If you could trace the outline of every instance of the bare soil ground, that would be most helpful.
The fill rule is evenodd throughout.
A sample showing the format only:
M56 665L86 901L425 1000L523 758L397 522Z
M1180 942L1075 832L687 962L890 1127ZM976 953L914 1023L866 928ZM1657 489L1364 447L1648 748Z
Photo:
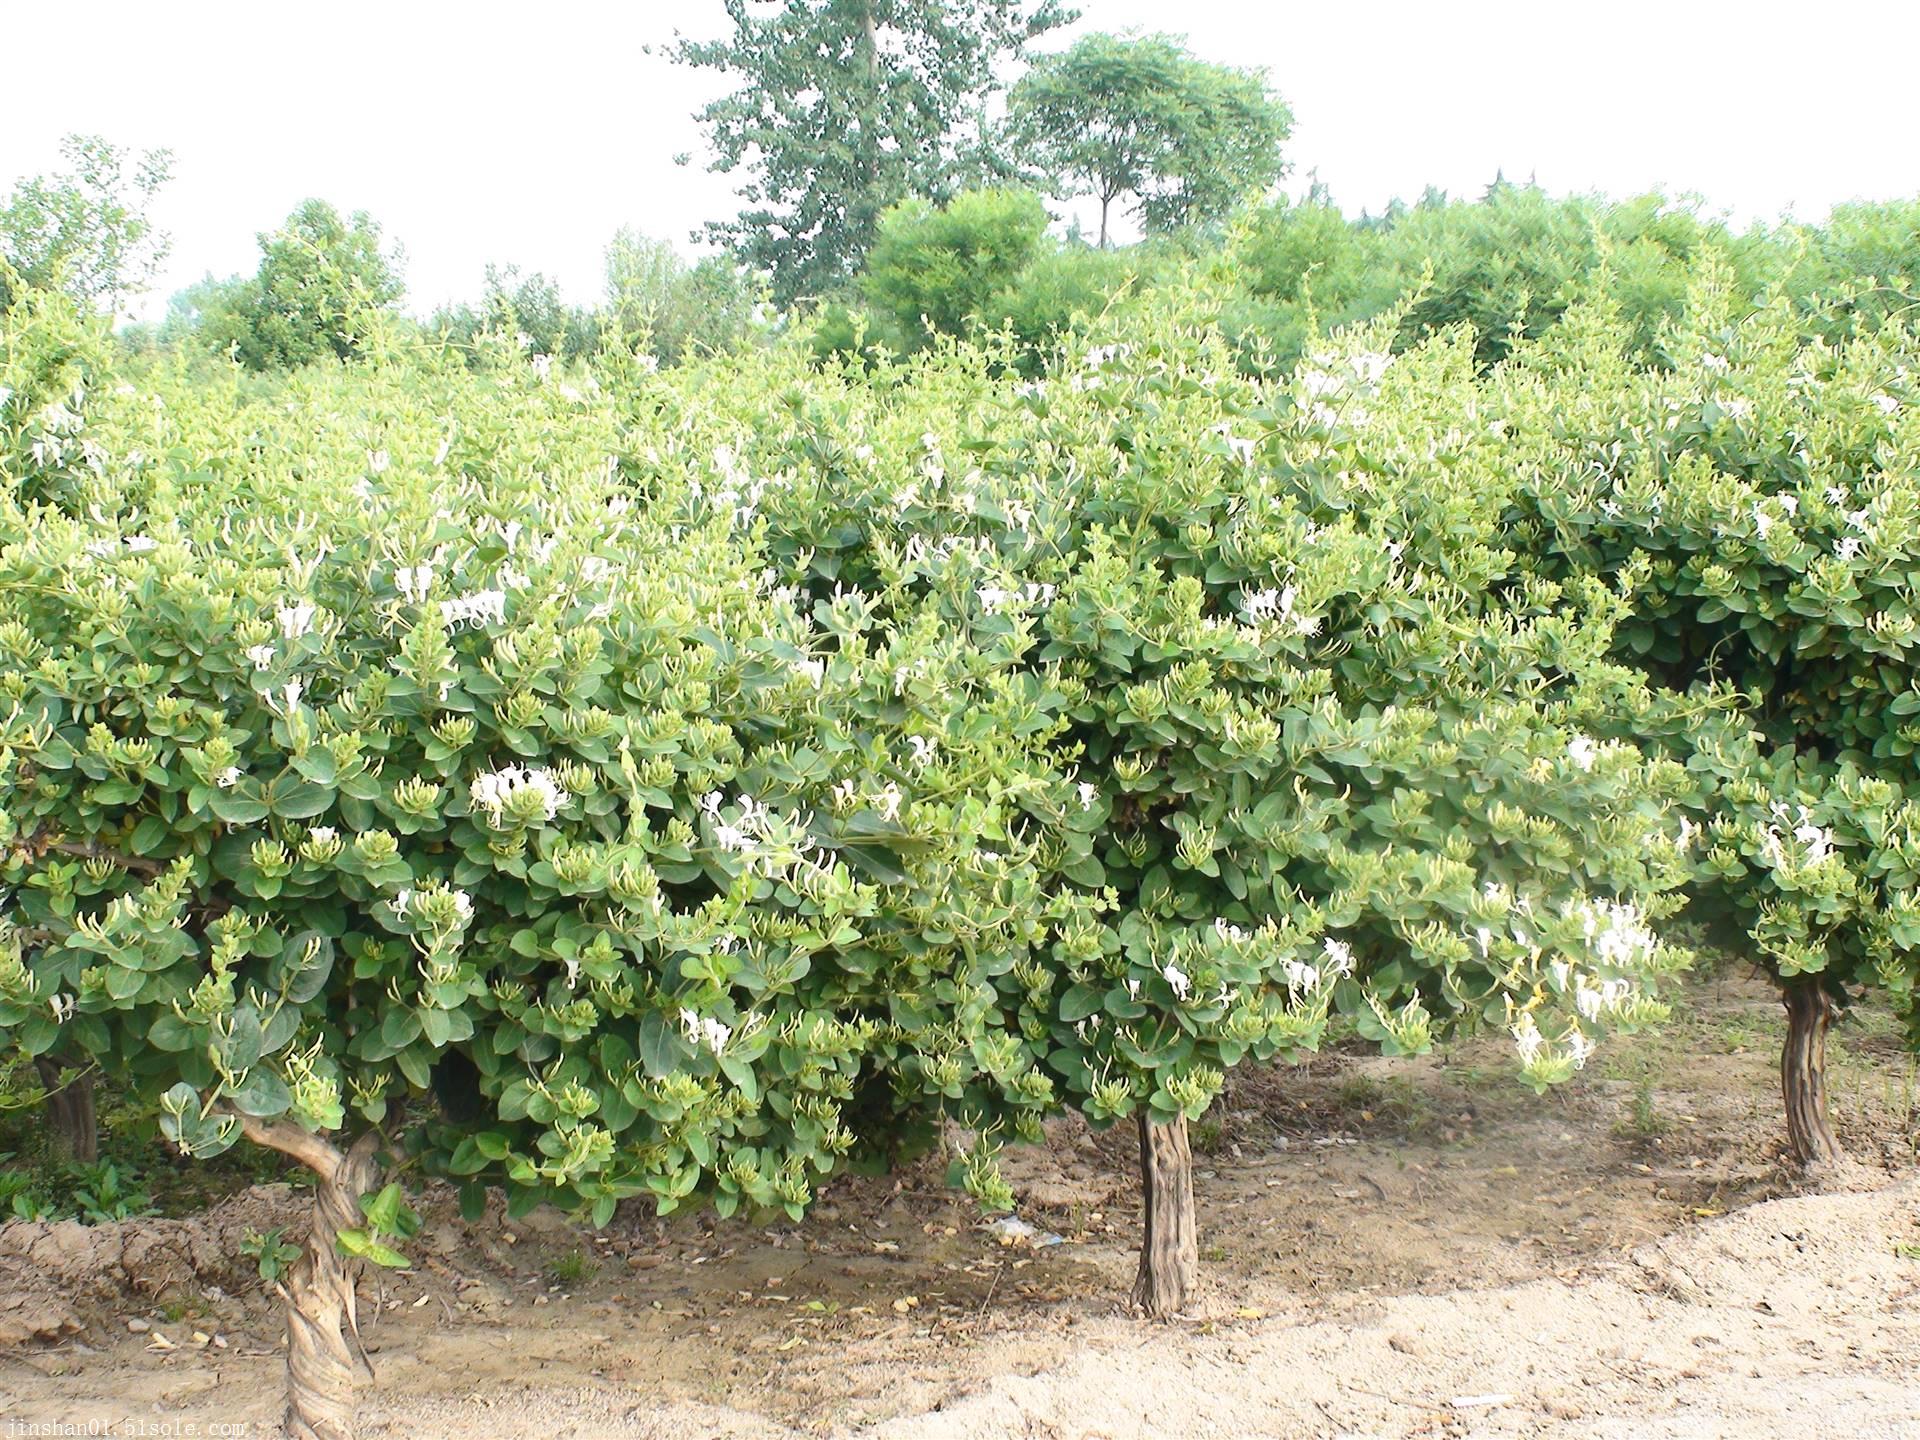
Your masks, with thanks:
M1539 1101L1507 1080L1491 1048L1413 1062L1331 1056L1303 1069L1241 1075L1195 1134L1206 1300L1190 1318L1154 1326L1124 1312L1137 1220L1130 1133L1064 1127L1008 1165L1024 1220L1058 1245L996 1236L930 1162L895 1177L838 1181L801 1225L622 1216L597 1235L544 1212L523 1223L462 1225L447 1196L430 1193L414 1269L363 1285L365 1341L374 1373L360 1404L366 1436L862 1437L893 1440L1198 1436L1557 1436L1721 1440L1797 1435L1811 1424L1866 1440L1920 1437L1920 1076L1886 1023L1862 1016L1834 1044L1835 1123L1857 1166L1816 1192L1782 1166L1776 1081L1779 1006L1762 984L1710 981L1663 1034L1615 1042L1575 1084ZM279 1316L237 1250L243 1231L301 1219L300 1194L257 1185L188 1220L0 1227L0 1420L173 1425L172 1434L274 1434L280 1406Z

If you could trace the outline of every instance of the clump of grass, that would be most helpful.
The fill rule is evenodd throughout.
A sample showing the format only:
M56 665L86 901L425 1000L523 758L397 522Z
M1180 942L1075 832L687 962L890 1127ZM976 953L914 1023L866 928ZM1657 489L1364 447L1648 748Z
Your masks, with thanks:
M1224 1142L1224 1127L1221 1120L1212 1116L1206 1116L1193 1123L1191 1129L1192 1147L1197 1153L1208 1155L1217 1154Z
M576 1286L589 1279L598 1271L598 1264L589 1257L581 1246L576 1245L565 1254L551 1259L546 1266L548 1275L559 1285Z
M1404 1134L1413 1135L1429 1132L1435 1128L1437 1118L1430 1101L1410 1075L1394 1075L1382 1080L1363 1072L1342 1077L1336 1093L1343 1110L1358 1111L1362 1121L1380 1120Z

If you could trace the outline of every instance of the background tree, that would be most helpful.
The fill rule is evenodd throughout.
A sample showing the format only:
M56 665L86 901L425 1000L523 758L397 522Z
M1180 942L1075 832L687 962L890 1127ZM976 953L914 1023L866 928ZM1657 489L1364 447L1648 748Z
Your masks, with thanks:
M624 226L611 241L606 254L607 303L615 326L625 345L643 349L664 364L675 364L693 355L724 351L740 343L762 326L762 294L754 282L729 256L708 256L691 266L667 243Z
M500 330L511 336L524 336L529 352L572 360L595 349L599 338L599 318L590 307L568 305L555 280L538 271L523 275L519 267L488 264L485 273L485 294L479 306L465 304L439 309L428 323L428 330L459 346L472 346L483 330Z
M329 356L344 359L355 353L369 311L394 308L403 293L398 254L382 251L380 227L363 211L344 217L324 200L303 201L279 230L259 236L263 259L254 278L233 305L233 345L240 360L254 368L293 367Z
M1111 206L1123 196L1134 195L1136 214L1150 234L1221 217L1247 190L1271 186L1285 171L1280 148L1290 132L1291 111L1269 88L1264 72L1208 63L1195 58L1175 38L1159 35L1136 38L1089 34L1064 52L1040 59L1013 89L1010 99L1013 136L1060 198L1091 194L1101 203L1100 245L1107 244Z
M854 274L874 238L882 211L909 195L942 200L981 171L981 105L998 87L997 69L1035 37L1075 18L1055 0L795 0L772 7L760 0L724 0L733 33L714 41L681 40L672 55L680 63L724 72L737 87L697 113L716 154L713 169L750 172L739 193L746 206L737 218L708 225L703 236L724 245L747 266L770 273L778 302L824 294Z
M114 310L145 287L168 250L168 236L155 228L145 212L150 200L170 176L171 153L163 149L137 155L98 136L68 135L60 148L70 170L20 182L0 209L0 253L17 273L18 283L39 288L60 288L81 301ZM13 283L0 278L0 309L11 304Z
M1037 254L1045 239L1047 216L1039 197L1028 190L967 191L942 208L918 199L904 201L885 212L861 287L870 305L890 312L904 332L962 334L974 323L993 323L992 300Z

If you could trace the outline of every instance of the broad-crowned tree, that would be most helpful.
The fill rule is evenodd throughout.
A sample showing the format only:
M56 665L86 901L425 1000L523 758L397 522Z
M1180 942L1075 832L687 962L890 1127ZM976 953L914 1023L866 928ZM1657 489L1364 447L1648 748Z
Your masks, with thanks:
M1251 191L1265 191L1285 172L1281 148L1291 129L1291 111L1269 88L1264 73L1201 61L1166 35L1129 38L1094 33L1062 52L1040 58L1009 94L1009 121L1018 150L1040 182L1061 197L1091 195L1100 205L1099 245L1106 246L1113 204L1131 195L1135 213L1149 234L1220 218Z

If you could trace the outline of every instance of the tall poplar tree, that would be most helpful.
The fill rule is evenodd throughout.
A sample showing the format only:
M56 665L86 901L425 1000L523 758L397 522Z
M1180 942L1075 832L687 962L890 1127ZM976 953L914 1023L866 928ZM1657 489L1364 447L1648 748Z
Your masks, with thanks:
M940 201L999 167L983 126L986 102L1001 86L996 68L1038 36L1075 18L1057 0L723 0L733 33L713 41L680 40L672 54L679 63L720 71L738 82L735 89L698 111L720 172L746 171L738 217L706 226L705 237L728 247L742 263L770 274L773 297L781 303L826 293L853 275L874 240L880 215L889 205L913 195Z

